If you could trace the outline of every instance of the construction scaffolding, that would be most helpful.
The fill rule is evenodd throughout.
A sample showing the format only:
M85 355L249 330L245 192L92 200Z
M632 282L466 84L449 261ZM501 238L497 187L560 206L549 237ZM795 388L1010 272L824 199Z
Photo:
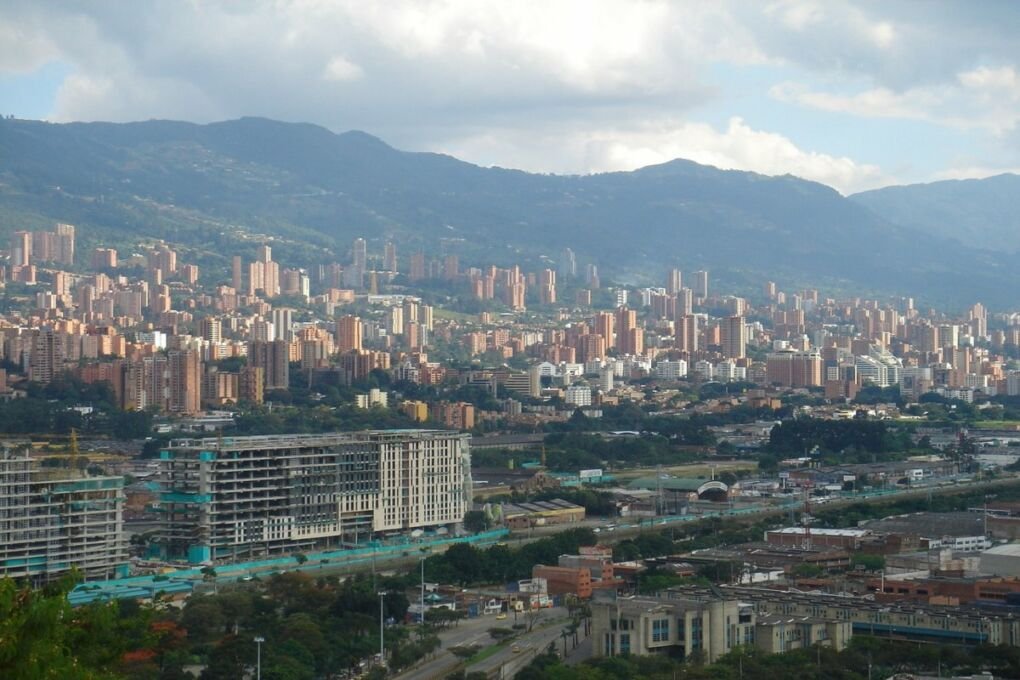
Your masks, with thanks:
M174 440L160 455L161 526L157 540L164 558L195 563L231 562L261 556L357 545L378 533L453 526L461 522L471 500L469 436L446 431L390 430L372 432Z
M0 575L45 582L76 568L86 578L99 579L122 576L127 573L128 558L123 528L124 481L122 477L88 476L76 470L43 470L36 465L27 447L0 449Z

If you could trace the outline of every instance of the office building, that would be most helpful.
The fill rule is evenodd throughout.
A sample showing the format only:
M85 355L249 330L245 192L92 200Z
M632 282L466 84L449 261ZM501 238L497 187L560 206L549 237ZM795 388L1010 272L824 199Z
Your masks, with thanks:
M397 430L325 434L178 440L160 454L160 505L163 518L157 539L166 557L200 563L255 555L280 554L369 540L372 535L435 527L452 527L461 522L471 500L469 436L445 431Z
M123 477L101 476L89 477L73 470L41 470L36 468L28 449L0 448L0 576L27 579L37 584L68 574L73 568L88 579L101 579L126 575L128 558L123 529Z
M724 597L705 598L653 597L619 598L593 601L591 605L593 656L598 657L633 655L666 654L674 658L700 657L710 663L739 646L754 645L755 615L752 606Z
M820 645L841 651L848 645L855 631L855 625L834 613L783 613L759 606L758 602L746 599L729 589L673 588L656 596L597 598L592 604L592 635L594 656L665 654L680 659L695 657L711 663L736 648L754 646L767 653L779 653Z

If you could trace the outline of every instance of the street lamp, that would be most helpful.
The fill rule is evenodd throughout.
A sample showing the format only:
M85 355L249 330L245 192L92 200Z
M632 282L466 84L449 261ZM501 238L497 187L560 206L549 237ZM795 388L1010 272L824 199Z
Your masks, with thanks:
M425 574L425 562L429 549L425 547L420 548L421 570L420 597L420 620L422 627L422 637L424 637L425 613L424 599L425 593L425 582L424 578Z
M385 666L384 628L384 598L386 594L385 590L378 593L379 599L379 617L380 621L379 623L380 645L380 665Z
M261 646L265 641L264 637L260 636L257 636L253 639L257 646L257 671L256 680L261 680Z

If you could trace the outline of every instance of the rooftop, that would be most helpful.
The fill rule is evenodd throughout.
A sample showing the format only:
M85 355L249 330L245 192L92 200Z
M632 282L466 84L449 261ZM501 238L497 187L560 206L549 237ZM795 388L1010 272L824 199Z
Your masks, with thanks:
M871 530L853 529L843 529L823 528L811 527L811 535L816 536L840 536L861 538L871 534ZM787 527L785 528L770 530L770 533L801 535L805 534L805 528L801 527Z
M962 536L976 536L985 534L983 512L953 512L941 513L919 512L869 521L861 525L872 531L886 533L919 535L925 537Z

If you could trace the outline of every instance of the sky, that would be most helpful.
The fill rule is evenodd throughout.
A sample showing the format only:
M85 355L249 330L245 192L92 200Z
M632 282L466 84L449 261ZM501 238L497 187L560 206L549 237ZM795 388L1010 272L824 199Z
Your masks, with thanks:
M444 152L477 164L555 173L589 173L632 169L681 157L723 168L801 176L849 193L894 184L995 175L1020 170L1020 4L1011 0L852 2L841 0L712 1L524 0L327 0L132 0L128 2L6 1L0 4L0 114L59 122L171 119L206 122L249 116L315 123L335 131L364 130L401 149Z

